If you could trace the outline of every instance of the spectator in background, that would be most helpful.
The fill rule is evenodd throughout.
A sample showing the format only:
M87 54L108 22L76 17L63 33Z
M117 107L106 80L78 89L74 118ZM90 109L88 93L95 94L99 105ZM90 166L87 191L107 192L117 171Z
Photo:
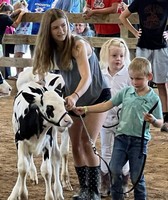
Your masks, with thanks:
M80 0L67 0L69 1L65 0L58 0L55 6L55 8L60 9L66 12L71 13L80 13ZM72 32L74 29L74 27L72 23L70 23L70 28Z
M94 31L90 29L90 27L88 23L75 23L74 25L74 29L73 33L78 35L90 37L96 36L95 35Z
M32 30L32 22L21 22L17 28L16 27L15 34L19 34L30 35ZM19 58L23 57L23 55L27 52L29 45L23 44L19 44L21 45L15 45L14 50L14 56L15 58ZM26 12L28 12L28 5L26 1L24 0L20 0L13 4L14 10L16 10L21 9L25 11ZM16 71L17 72L15 76L12 76L8 78L10 79L17 79L20 72L23 71L23 68L18 68L17 66Z
M28 10L31 12L39 13L44 12L52 7L52 5L54 1L55 0L29 0L27 1L28 5ZM41 23L33 23L32 31L31 34L33 35L37 35L39 30L40 24ZM30 45L31 57L33 57L34 49L34 45Z
M95 16L101 14L107 14L118 13L118 9L121 2L121 0L86 0L86 4L84 10L84 18L88 19L94 15ZM96 32L96 36L101 37L119 37L120 35L120 29L118 25L119 24L94 24L95 32ZM95 48L97 56L99 59L100 48L96 48L96 50Z
M55 7L58 9L60 9L67 12L72 13L80 13L80 0L67 0L69 1L65 0L58 0Z
M5 2L0 5L0 44L2 44L2 39L5 32L7 26L9 27L11 26L15 28L18 26L21 21L23 14L24 16L25 11L22 11L21 9L16 12L13 12L13 6L9 4L8 4ZM19 12L19 14L16 20L14 22L10 16L12 13L12 17L13 15L18 14ZM7 54L5 50L6 46L4 44L3 46L3 55L6 56L7 56ZM6 77L7 79L10 74L9 71L5 71L8 72L4 74L5 79Z
M11 52L12 54L14 50L14 45L12 44L5 44L3 45L4 47L4 53L3 53L5 57L9 57ZM3 73L6 80L11 73L10 68L10 67L7 67L3 68L4 73L3 71ZM10 26L7 26L5 32L5 34L13 34L15 30L16 29ZM10 0L0 0L0 4L3 3L5 3L10 4Z
M167 27L166 25L168 17L168 1L166 0L159 1L155 0L151 1L141 0L135 0L120 14L120 19L123 24L135 37L139 39L136 50L136 56L140 56L145 57L150 61L152 65L153 77L153 82L156 83L161 101L162 103L162 107L164 119L164 124L161 129L161 131L168 132L168 91L167 87L168 79L168 46L166 41L167 35L166 29ZM140 25L140 29L138 30L135 29L130 22L128 18L131 14L137 12L139 16Z
M4 53L3 53L5 57L10 57L10 54L14 54L14 44L3 44ZM14 34L15 32L15 28L11 26L7 26L5 30L5 34ZM10 77L11 73L11 68L9 67L5 67L4 70L5 71L4 74L5 79L8 79Z

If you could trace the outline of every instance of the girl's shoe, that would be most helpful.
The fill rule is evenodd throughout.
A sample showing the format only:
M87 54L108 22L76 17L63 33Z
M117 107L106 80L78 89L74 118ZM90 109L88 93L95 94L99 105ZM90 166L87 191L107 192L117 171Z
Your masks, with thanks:
M79 194L74 195L72 199L75 200L88 200L88 195L89 197L88 193L88 189L86 187L85 189L81 189L79 193Z

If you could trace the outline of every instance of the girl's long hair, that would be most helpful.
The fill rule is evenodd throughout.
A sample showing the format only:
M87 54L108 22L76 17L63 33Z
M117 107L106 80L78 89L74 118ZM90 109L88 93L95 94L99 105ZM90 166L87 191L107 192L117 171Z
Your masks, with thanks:
M130 63L130 53L127 45L125 41L121 38L114 38L110 39L103 44L101 48L100 55L100 63L103 69L104 68L108 67L109 49L111 46L124 47L125 49L125 66L128 67Z
M58 67L59 69L64 70L68 70L71 68L72 50L73 43L74 39L70 32L69 23L65 13L61 10L53 8L46 11L43 15L40 26L39 32L37 37L35 50L34 55L33 68L33 72L34 74L38 73L38 74L42 75L45 73ZM51 23L60 18L62 18L66 19L67 31L67 35L65 40L63 49L60 51L58 46L54 40L51 34Z

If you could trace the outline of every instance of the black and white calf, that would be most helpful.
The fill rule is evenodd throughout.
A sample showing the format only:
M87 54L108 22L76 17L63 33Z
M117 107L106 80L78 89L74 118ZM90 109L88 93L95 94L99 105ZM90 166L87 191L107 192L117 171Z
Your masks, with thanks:
M61 156L62 163L61 170L61 181L63 188L65 188L69 190L73 190L73 189L70 182L69 175L68 165L69 147L69 143L70 139L69 137L68 128L66 127L56 127L59 134L61 134L60 154ZM63 96L65 88L65 83L61 75L59 74L48 73L45 77L45 86L47 89L52 91L53 90L57 92L60 96Z
M4 78L1 72L0 73L0 97L6 96L10 95L10 94L12 90L12 88L7 82Z
M72 120L65 110L64 103L64 99L58 95L58 93L52 90L48 90L41 85L33 81L29 82L21 85L20 86L19 90L14 102L13 115L12 119L15 135L15 141L17 146L18 152L18 161L17 165L18 169L18 177L16 183L8 200L15 200L19 199L28 200L28 192L27 188L26 183L27 174L29 174L31 179L38 183L37 174L36 168L33 161L33 155L37 155L42 153L41 173L45 181L46 187L46 191L45 200L64 200L63 192L59 177L60 163L60 153L57 140L57 126L62 127L70 127L72 124ZM52 176L54 176L53 188L51 182Z
M63 188L65 188L69 190L72 190L72 187L70 183L68 167L68 163L69 147L69 142L70 138L69 137L68 128L66 127L54 127L56 128L58 133L61 134L61 137L60 152L62 164L61 169L61 181ZM65 83L61 75L59 74L49 73L48 72L44 78L44 83L43 83L47 89L48 90L55 91L61 96L63 96L64 93ZM21 88L24 84L32 81L34 82L38 82L39 80L39 76L32 73L32 67L29 67L24 70L24 71L20 73L18 79L16 83L18 90L21 90ZM35 183L36 185L38 182L38 178L37 175L35 180L33 180ZM31 159L32 165L33 166L34 166L33 159L34 158Z

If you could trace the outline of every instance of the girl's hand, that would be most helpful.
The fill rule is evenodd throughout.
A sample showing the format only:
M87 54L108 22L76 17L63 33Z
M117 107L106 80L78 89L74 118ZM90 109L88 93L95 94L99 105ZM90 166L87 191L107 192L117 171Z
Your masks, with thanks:
M75 106L78 99L78 96L74 93L72 94L71 95L66 97L65 100L66 103L65 106L68 111L73 109Z

